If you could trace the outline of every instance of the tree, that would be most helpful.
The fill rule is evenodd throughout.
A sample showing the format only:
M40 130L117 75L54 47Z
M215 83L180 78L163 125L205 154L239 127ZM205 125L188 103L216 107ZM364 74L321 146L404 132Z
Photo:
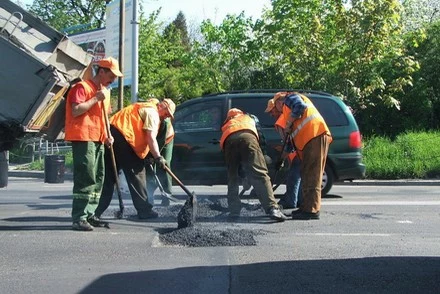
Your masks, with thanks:
M440 0L405 0L401 2L404 9L402 14L402 18L405 30L409 31L413 31L438 21L440 17Z
M33 4L29 8L30 12L36 15L56 29L62 31L67 28L72 28L78 25L78 28L70 31L70 33L84 31L84 25L87 25L87 29L102 28L105 24L105 11L107 0L96 0L92 1L82 0L71 0L67 1L57 0L34 0Z

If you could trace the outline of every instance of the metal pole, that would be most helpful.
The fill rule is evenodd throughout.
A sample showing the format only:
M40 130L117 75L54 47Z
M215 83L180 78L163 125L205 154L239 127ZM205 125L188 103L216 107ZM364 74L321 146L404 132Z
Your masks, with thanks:
M137 102L138 84L138 65L139 57L138 53L139 37L139 31L138 8L138 0L133 0L133 16L132 23L133 27L132 34L133 43L132 50L132 71L131 94L131 102L133 103Z
M120 17L119 22L120 20L119 29L119 62L120 70L123 74L124 72L124 54L125 54L124 50L125 28L125 0L120 0ZM118 80L119 87L118 104L118 110L121 110L123 108L124 92L123 94L124 88L124 82L123 77L119 77Z

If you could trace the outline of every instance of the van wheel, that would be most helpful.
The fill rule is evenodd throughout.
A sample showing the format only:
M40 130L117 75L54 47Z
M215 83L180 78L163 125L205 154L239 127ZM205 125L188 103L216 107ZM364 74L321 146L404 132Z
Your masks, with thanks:
M323 175L321 187L322 189L322 196L325 196L329 192L333 185L334 179L334 174L332 168L328 165L326 165L325 168Z

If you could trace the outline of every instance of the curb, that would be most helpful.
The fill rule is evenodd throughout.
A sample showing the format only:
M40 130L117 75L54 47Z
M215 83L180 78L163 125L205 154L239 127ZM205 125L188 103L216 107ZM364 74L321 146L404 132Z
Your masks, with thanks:
M428 180L420 179L409 179L387 180L376 180L366 179L364 180L358 180L339 182L334 183L335 186L339 185L346 186L440 186L440 179L426 179ZM38 178L45 179L44 171L15 170L8 170L8 177ZM66 180L73 180L73 175L70 171L69 173L65 173L64 178Z
M21 170L9 170L8 173L8 177L12 177L31 178L35 178L44 179L45 177L44 171L39 171ZM65 173L64 175L64 179L67 180L73 180L73 174L71 173Z

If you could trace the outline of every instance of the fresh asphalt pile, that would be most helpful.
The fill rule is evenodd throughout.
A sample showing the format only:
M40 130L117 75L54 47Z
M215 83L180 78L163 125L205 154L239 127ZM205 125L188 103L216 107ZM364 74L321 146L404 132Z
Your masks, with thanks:
M234 223L243 223L256 221L261 222L261 221L272 222L266 215L259 203L252 203L244 202L240 217L238 218L231 218L228 211L226 198L219 198L214 201L207 199L198 200L196 220L194 225L180 229L172 228L158 230L159 232L159 240L166 246L210 247L221 246L252 246L256 245L255 236L263 234L262 230L233 229L227 226L222 227L213 223L229 222ZM154 209L159 215L157 219L143 220L149 222L168 222L175 223L178 215L184 205L181 204L175 204L167 206L155 206ZM137 219L136 212L133 207L127 207L124 213L125 217L129 220L136 221L142 221ZM115 209L113 211L109 210L103 216L104 218L113 216L119 210Z

